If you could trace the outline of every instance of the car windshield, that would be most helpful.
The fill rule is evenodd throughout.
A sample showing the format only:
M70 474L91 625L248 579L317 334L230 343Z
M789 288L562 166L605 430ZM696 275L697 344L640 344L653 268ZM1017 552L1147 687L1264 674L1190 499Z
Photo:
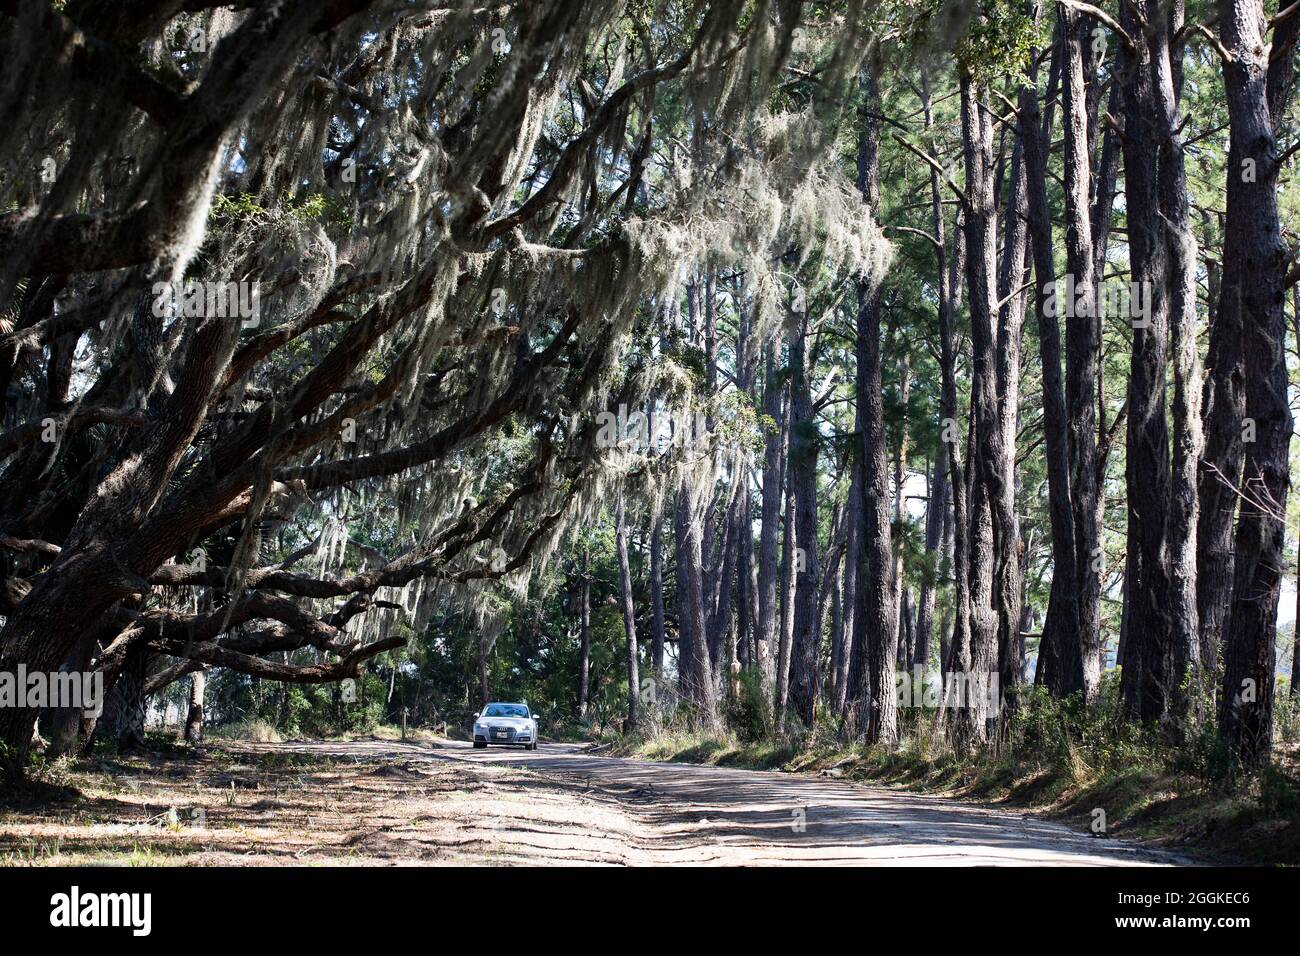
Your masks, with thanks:
M528 717L528 710L526 706L514 704L505 704L496 703L489 704L483 713L484 717L513 717L524 718Z

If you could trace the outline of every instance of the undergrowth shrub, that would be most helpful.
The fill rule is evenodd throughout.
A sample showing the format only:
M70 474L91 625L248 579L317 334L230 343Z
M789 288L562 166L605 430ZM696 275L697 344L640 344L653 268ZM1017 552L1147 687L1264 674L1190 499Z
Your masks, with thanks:
M1293 744L1300 743L1300 700L1290 692L1290 684L1286 681L1279 681L1276 691L1274 706L1274 721L1275 743Z
M221 725L211 729L210 733L216 737L232 740L260 743L277 743L282 742L281 734L273 725L266 721L258 718L254 718Z
M1277 766L1264 768L1259 779L1259 795L1260 807L1265 813L1292 819L1300 819L1300 778Z
M764 684L762 673L756 669L746 669L739 674L739 693L728 698L724 705L724 718L729 729L743 742L752 743L763 740L770 736L773 729L772 710Z

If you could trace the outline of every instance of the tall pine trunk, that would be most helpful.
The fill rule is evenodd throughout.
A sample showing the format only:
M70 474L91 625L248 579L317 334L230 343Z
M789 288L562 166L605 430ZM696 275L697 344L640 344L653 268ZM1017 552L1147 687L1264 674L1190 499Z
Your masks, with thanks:
M1283 560L1285 507L1289 485L1288 454L1292 427L1285 356L1286 322L1284 312L1286 250L1281 233L1277 195L1278 171L1273 113L1281 115L1290 83L1270 75L1264 13L1260 0L1224 0L1220 8L1220 40L1231 59L1222 66L1230 122L1224 262L1219 315L1240 328L1245 400L1243 427L1253 430L1254 441L1244 443L1240 516L1236 532L1232 606L1223 648L1223 681L1219 707L1220 733L1235 762L1249 769L1266 764L1271 758L1276 619Z
M791 668L791 653L794 625L794 608L800 545L797 534L795 486L791 476L793 451L793 423L787 418L787 453L785 457L784 532L782 543L780 594L779 598L780 618L778 624L778 641L774 708L778 727L784 727L789 701L789 684Z
M925 567L918 604L915 643L912 664L925 670L928 666L931 648L933 644L934 618L939 567L942 561L943 532L948 504L948 484L946 474L946 453L943 445L932 466L925 520Z
M993 125L981 105L985 90L964 70L960 83L966 182L965 227L967 252L966 270L973 355L971 395L971 456L969 464L972 509L970 563L971 658L967 684L973 688L962 708L972 739L978 743L986 738L989 720L997 716L989 710L985 688L998 669L998 653L1004 631L1018 622L1019 607L1008 622L1001 583L1006 573L1005 562L1015 559L1015 543L1005 506L1006 491L1002 465L1005 458L1005 434L998 401L996 307L996 219L993 168Z
M662 682L666 631L663 580L663 519L661 511L656 511L650 542L650 593L652 608L652 638L651 667L657 695L658 685Z
M1198 513L1197 465L1203 444L1200 417L1200 371L1197 353L1196 241L1191 228L1183 148L1179 129L1178 103L1183 45L1172 45L1171 33L1182 27L1182 5L1179 1L1168 16L1156 16L1150 41L1153 64L1153 89L1161 137L1158 157L1160 177L1159 196L1167 272L1165 280L1169 302L1170 354L1174 380L1171 418L1173 431L1170 464L1170 497L1166 533L1170 596L1170 616L1174 717L1182 724L1192 702L1185 689L1191 676L1200 670L1200 638L1196 599L1196 532Z
M789 704L792 711L806 726L811 727L814 721L819 686L820 617L817 612L820 571L817 532L817 434L809 380L807 345L808 317L805 311L790 315L791 332L790 341L791 397L790 478L794 493L796 541L802 558L796 565L793 627L790 658Z
M843 717L848 697L850 664L859 635L857 613L860 606L860 587L862 568L862 484L860 451L856 447L849 451L850 484L845 509L845 552L842 579L842 637L832 656L832 711ZM861 432L861 413L855 414L855 432Z
M1160 16L1157 6L1139 1L1121 10L1121 21L1135 44L1121 47L1120 73L1126 110L1123 146L1130 271L1135 290L1146 296L1149 314L1131 317L1132 341L1128 389L1127 473L1128 547L1135 557L1136 580L1129 580L1127 595L1129 621L1121 685L1128 712L1144 722L1167 722L1177 682L1172 611L1173 592L1167 546L1171 489L1171 470L1165 401L1170 313L1168 257L1161 220L1159 153L1163 128L1156 91L1156 61L1161 57L1157 43L1149 42L1138 18ZM1162 31L1153 23L1152 39Z
M892 744L897 739L897 702L894 687L897 627L889 510L889 487L881 369L880 288L858 282L856 399L860 415L863 471L862 536L866 573L859 581L861 622L854 621L859 638L854 641L849 680L850 709L855 733L863 735L868 743ZM879 205L879 99L875 76L863 73L864 104L859 118L858 183L868 214L874 215Z
M1100 320L1096 313L1097 271L1089 214L1090 154L1088 148L1088 122L1082 51L1088 27L1086 19L1062 6L1058 10L1063 51L1061 73L1064 150L1065 238L1067 275L1073 279L1073 301L1058 288L1057 305L1072 304L1066 313L1066 377L1065 392L1068 420L1067 445L1070 469L1069 489L1072 495L1078 633L1080 637L1082 688L1086 700L1094 698L1100 681L1102 643L1100 613L1101 573L1100 500L1094 395L1100 356ZM1073 690L1072 680L1061 684L1066 693Z
M1059 698L1084 690L1083 643L1079 619L1078 565L1070 482L1068 439L1069 424L1062 371L1062 350L1057 309L1046 309L1049 288L1056 282L1051 221L1046 188L1046 163L1050 131L1042 117L1036 88L1026 83L1019 92L1020 133L1024 148L1028 212L1035 277L1035 308L1042 375L1044 437L1052 547L1052 575L1047 612L1040 641L1035 681Z
M1029 268L1027 189L1023 142L1018 138L1013 149L1008 196L1003 212L1004 242L997 284L998 317L995 344L998 401L997 408L1001 430L999 456L995 464L999 493L996 505L1000 531L996 598L999 616L998 661L1003 718L1016 711L1023 674L1020 655L1023 575L1019 518L1016 507L1017 481L1016 444L1019 422L1020 359L1024 318L1027 302L1023 279Z
M777 596L779 557L779 537L783 474L783 445L786 433L782 423L781 384L779 380L776 354L779 342L771 337L764 347L764 380L762 400L763 413L772 422L765 434L759 541L757 649L758 665L769 688L774 687L776 675L777 637Z
M626 642L626 654L628 686L626 732L634 731L639 723L639 707L640 689L638 652L632 582L628 552L627 534L623 497L620 492L616 505L615 522L615 539L619 568L620 592Z
M681 638L689 646L689 654L678 652L689 660L689 667L683 669L684 697L694 705L696 719L705 730L715 729L718 722L716 689L707 645L705 600L702 584L702 520L689 479L684 477L678 488L680 526L677 532L684 543L678 558L685 563L679 570L679 584L684 585L686 594L685 609L689 624Z
M589 690L589 671L591 636L591 621L590 617L591 605L590 554L589 548L584 546L579 572L578 596L580 637L578 673L577 710L579 718L587 717Z

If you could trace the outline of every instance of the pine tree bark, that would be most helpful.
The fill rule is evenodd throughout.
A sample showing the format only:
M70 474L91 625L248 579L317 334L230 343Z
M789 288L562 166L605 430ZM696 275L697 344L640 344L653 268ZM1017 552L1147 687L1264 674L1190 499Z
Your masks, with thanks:
M932 467L925 519L925 568L918 604L915 642L912 664L925 670L929 667L930 651L933 645L934 619L939 568L942 561L943 532L948 505L948 483L946 473L946 446L941 445Z
M1292 698L1300 699L1300 556L1297 561L1295 617L1292 636L1292 659L1290 677L1290 694Z
M1297 559L1295 621L1293 629L1292 654L1292 663L1290 677L1290 696L1300 701L1300 555ZM1293 292L1293 329L1298 349L1300 349L1300 283L1292 286Z
M702 581L702 521L688 479L684 477L679 486L679 515L683 520L679 532L684 544L679 560L683 562L679 575L679 584L684 585L689 626L682 638L689 646L687 658L690 667L683 668L684 698L694 705L696 721L706 730L716 729L718 722L717 699L714 676L710 662L706 634L706 612Z
M833 661L836 638L828 620L832 602L832 595L841 591L840 573L847 529L846 510L837 503L832 510L830 530L825 551L819 549L820 585L818 590L816 614L820 633L831 633L831 644L826 657ZM829 668L821 678L822 684L826 686ZM819 662L819 675L822 670Z
M730 641L735 609L736 544L737 518L741 502L743 476L739 475L739 467L732 481L731 496L722 512L718 567L713 583L715 589L711 612L708 617L710 660L715 674L721 675L725 669L726 647Z
M1075 579L1078 593L1077 616L1081 644L1082 688L1086 700L1093 700L1100 682L1102 647L1100 612L1101 574L1101 504L1096 435L1097 425L1093 391L1097 379L1100 351L1100 318L1097 314L1097 274L1089 212L1090 158L1082 47L1088 34L1086 19L1063 6L1058 11L1063 48L1062 79L1062 114L1064 145L1065 239L1067 274L1073 281L1073 289L1058 290L1057 303L1071 305L1066 314L1066 395L1070 473L1075 541Z
M938 274L941 285L938 307L940 346L942 440L947 452L952 509L947 531L951 541L954 602L950 637L941 637L940 667L943 673L969 672L971 667L970 564L970 498L957 421L957 350L956 321L960 308L966 254L963 211L959 205L950 254L945 239L944 214L937 171L931 169L930 185L932 216L939 258ZM958 749L967 750L972 737L968 711L958 710L949 724L952 738ZM926 127L931 128L933 121L928 84L923 79L922 90ZM941 710L941 718L948 714Z
M579 719L587 717L589 693L589 677L591 634L591 600L590 549L584 546L579 572L578 596L580 640L578 670L577 711Z
M738 485L734 520L733 543L736 553L736 581L738 661L742 669L748 669L756 664L755 634L758 620L753 537L753 506L750 486L753 464L751 457L747 454L737 465L734 479ZM753 395L759 357L756 338L752 325L752 308L747 305L746 287L743 280L738 280L733 296L737 311L737 328L735 349L737 390L744 395Z
M909 441L909 425L907 413L911 390L911 357L904 345L897 367L900 416L897 430L898 441L894 451L893 476L893 528L898 530L892 540L893 559L891 606L898 608L899 629L896 649L900 669L906 669L909 659L904 638L906 631L902 621L909 609L905 602L904 563L902 530L904 526L904 489ZM894 345L897 341L892 328L886 344Z
M737 635L738 661L742 671L754 667L755 595L751 507L748 484L748 468L742 478L744 485L741 502L735 514L734 544L737 554L736 594L737 610Z
M620 592L626 642L626 656L628 685L627 716L624 731L631 733L638 727L640 692L639 661L632 582L628 551L627 534L623 497L620 493L616 502L615 517L615 537L617 556L619 564Z
M676 614L678 627L677 654L678 692L680 699L688 701L694 699L691 684L695 671L694 655L695 639L693 634L694 620L691 605L691 594L690 569L693 564L690 554L690 526L692 518L690 511L689 490L689 479L685 475L678 483L674 507L674 539L675 559L674 563Z
M857 626L860 603L860 584L862 569L862 503L861 455L856 447L849 451L850 485L845 506L845 552L842 579L842 634L840 642L832 658L832 711L843 719L848 695L850 665L860 633ZM861 414L855 412L855 433L861 433Z
M776 661L778 645L778 624L777 592L780 544L779 539L785 430L782 421L781 385L779 381L776 356L778 341L774 338L768 340L764 349L764 382L762 400L763 413L772 423L765 435L759 541L757 645L759 666L769 689L774 689L776 677Z
M913 650L915 620L912 590L907 587L902 587L900 594L899 602L898 631L896 642L896 670L901 673L909 672Z
M819 686L820 620L818 612L820 569L817 530L817 437L809 378L807 347L808 316L806 311L790 315L791 334L790 339L791 401L790 478L794 493L794 519L796 539L802 560L796 562L793 625L790 659L789 704L794 714L808 727L813 726Z
M967 685L974 688L962 709L973 741L980 744L987 738L988 722L997 716L990 711L985 686L998 671L999 650L1005 630L1018 622L1019 607L1007 622L1003 591L999 584L1006 578L1005 562L1015 559L1015 539L1007 538L1011 528L1006 510L1007 490L1001 468L1005 458L1005 434L998 401L996 307L996 220L993 169L993 134L991 121L980 105L985 91L964 69L960 80L963 142L966 179L965 227L967 252L966 271L973 356L971 395L971 443L970 474L972 511L970 561L971 659Z
M778 727L784 727L789 704L789 687L794 621L794 605L797 580L798 550L795 486L791 475L794 439L792 422L786 418L787 452L785 456L784 535L782 542L780 593L779 597L780 619L778 625L778 641L774 708Z
M1084 690L1083 639L1079 627L1078 564L1070 482L1068 420L1062 371L1062 352L1057 310L1047 308L1048 290L1056 282L1051 221L1046 189L1046 162L1050 132L1042 117L1036 88L1026 83L1019 92L1020 134L1024 147L1027 203L1035 277L1035 308L1042 373L1044 437L1053 561L1048 607L1040 641L1035 681L1059 698ZM1059 60L1059 44L1052 56Z
M1167 546L1172 485L1165 401L1170 315L1169 263L1162 224L1159 154L1162 130L1156 76L1161 55L1158 42L1164 27L1156 22L1145 32L1138 17L1164 19L1158 7L1137 0L1121 10L1121 23L1136 43L1121 46L1119 72L1125 105L1124 169L1131 275L1135 288L1149 297L1149 315L1132 318L1132 343L1128 392L1127 470L1128 546L1135 556L1136 579L1128 583L1129 626L1121 685L1127 709L1141 721L1166 723L1177 685L1172 611L1173 592Z
M1231 129L1227 172L1227 207L1220 316L1240 328L1245 400L1245 426L1253 426L1255 441L1245 442L1240 513L1235 539L1232 606L1223 649L1223 682L1219 705L1220 734L1236 764L1248 768L1262 767L1271 760L1276 619L1284 552L1284 520L1289 481L1288 456L1292 426L1284 345L1286 332L1284 309L1286 250L1282 239L1277 196L1278 174L1274 112L1280 116L1287 98L1276 89L1284 81L1270 75L1261 0L1224 0L1220 8L1220 40L1230 58L1222 67Z
M863 471L862 537L867 571L858 583L863 593L849 676L849 708L853 731L869 743L892 744L897 740L897 703L894 685L897 633L897 606L891 603L895 594L889 511L889 486L881 368L880 287L858 282L856 399L860 413ZM858 183L868 214L875 214L879 204L879 96L875 77L867 71L862 76L864 104L859 116Z
M1197 352L1197 246L1190 222L1188 188L1178 114L1182 47L1175 53L1170 36L1183 26L1182 2L1175 3L1168 16L1159 15L1164 8L1158 6L1150 38L1153 66L1153 89L1160 135L1158 160L1160 178L1159 201L1167 270L1165 280L1169 303L1170 350L1174 381L1171 415L1173 433L1170 466L1170 498L1166 532L1170 603L1170 627L1173 709L1180 733L1198 690L1187 683L1200 669L1200 638L1197 612L1196 535L1199 505L1197 469L1203 443L1200 416L1200 370Z
M652 645L651 660L652 674L657 688L663 679L663 668L666 631L663 580L663 516L660 510L655 516L650 544L650 591L652 610Z
M998 575L995 582L999 616L998 649L999 687L1002 705L1000 719L1004 720L1018 708L1020 686L1023 682L1020 647L1023 577L1020 527L1016 501L1018 482L1016 457L1022 336L1027 300L1024 279L1029 267L1027 189L1023 142L1018 136L1013 146L1008 197L1003 210L1004 232L1003 252L996 286L999 306L996 338L997 408L1001 431L999 457L995 464L999 481L998 522L1001 529Z

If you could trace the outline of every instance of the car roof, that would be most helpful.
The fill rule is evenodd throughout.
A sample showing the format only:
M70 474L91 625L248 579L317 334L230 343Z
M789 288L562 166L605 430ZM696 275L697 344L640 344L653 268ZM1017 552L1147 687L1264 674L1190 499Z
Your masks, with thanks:
M495 702L490 702L485 706L494 706L498 705L511 706L516 706L529 707L526 703L515 702L493 701Z

